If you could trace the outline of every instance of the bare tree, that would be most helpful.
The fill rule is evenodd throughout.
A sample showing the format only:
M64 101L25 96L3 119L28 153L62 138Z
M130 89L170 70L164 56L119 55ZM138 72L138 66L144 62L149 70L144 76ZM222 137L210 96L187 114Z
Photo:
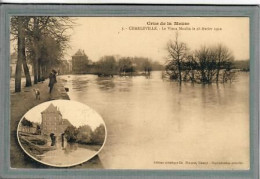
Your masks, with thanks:
M32 85L31 79L31 75L27 64L26 53L26 27L28 26L29 20L27 17L23 17L23 25L22 32L23 43L22 47L23 45L22 54L23 52L22 57L23 55L22 61L24 73L26 78L26 82L25 86L27 87Z
M119 59L118 63L119 73L121 74L130 73L128 72L132 73L134 70L132 59L131 57L123 57Z
M15 92L20 92L21 90L21 75L22 63L24 57L25 59L23 51L24 47L24 38L23 23L23 19L18 17L18 29L17 27L18 35L18 57L16 66L15 79Z
M149 76L152 69L152 63L151 62L148 58L144 60L142 64L142 68L146 75L147 73Z
M198 64L195 59L196 59L193 54L191 54L187 56L186 69L186 75L189 76L189 77L188 81L189 80L192 82L196 82L196 71L198 68Z
M204 46L197 50L195 51L195 55L198 65L198 70L200 74L199 76L200 80L200 82L205 83L212 83L214 76L216 72L216 59L214 51L213 52L212 48L211 48Z
M45 46L51 37L53 43L59 45L56 45L60 48L54 48L60 53L56 53L55 52L56 56L55 60L60 60L62 57L66 48L69 48L68 43L70 35L67 32L67 30L71 29L75 23L74 23L72 18L66 17L60 17L38 16L34 16L30 17L30 16L23 17L19 17L23 18L24 26L23 26L26 39L25 38L26 46L26 55L30 61L33 67L34 80L34 84L41 80L44 75L44 70L46 70L46 61L50 61L55 58L47 58L49 54L45 54L45 49L49 47ZM11 17L11 32L16 40L17 39L18 29L17 23L18 21L18 17ZM25 69L26 69L26 64L27 63L23 62ZM29 69L24 72L29 72ZM26 73L26 77L28 76ZM52 69L47 69L50 70Z
M167 45L167 48L169 60L167 66L166 70L171 71L172 71L172 75L177 75L177 77L180 84L182 81L182 65L187 55L187 50L188 52L187 46L185 43L181 42L179 42L178 37L178 33L176 33L176 37L174 41L169 41Z
M24 73L26 78L26 82L25 86L27 87L32 85L31 82L31 78L28 66L27 67L26 52L26 29L25 31L27 24L28 26L28 19L30 18L19 16L21 17L12 17L11 20L11 33L13 36L15 38L10 40L18 39L18 58L20 58L23 68ZM20 67L20 61L17 61L17 68L16 79L18 80L20 77L18 76L21 76ZM17 86L18 84L16 91L18 90L19 91L18 89L20 85L17 80L16 84ZM19 46L20 44L20 48Z
M117 72L117 64L114 56L103 56L105 57L101 57L101 58L96 64L96 66L98 73L99 76L109 76L113 77Z
M187 81L196 82L198 81L202 83L210 83L214 82L218 83L221 78L223 82L232 81L235 75L232 69L234 57L233 56L229 49L222 44L215 46L203 46L193 52L189 52L185 43L178 42L178 34L176 34L176 38L174 42L170 41L167 46L168 54L169 61L167 63L165 67L166 71L172 80L178 80L181 84L181 81Z
M219 44L215 47L214 51L215 49L216 61L216 82L220 81L219 80L220 72L221 69L229 69L231 64L234 59L233 55L232 54L229 49L225 46L221 44Z
M50 65L52 60L60 60L64 53L65 49L69 47L68 43L70 35L65 32L73 27L74 23L72 18L66 17L55 17L43 16L41 17L33 17L30 25L28 29L29 42L30 42L28 47L30 48L31 55L34 68L34 83L36 83L44 78L46 71L46 61L49 61ZM47 54L45 53L51 50L46 50L48 42L45 41L50 41L51 38L55 45L56 43L58 48L54 48L51 53ZM57 58L48 58L49 55L50 57L55 49L60 53L55 52ZM50 67L48 67L48 71L51 71Z

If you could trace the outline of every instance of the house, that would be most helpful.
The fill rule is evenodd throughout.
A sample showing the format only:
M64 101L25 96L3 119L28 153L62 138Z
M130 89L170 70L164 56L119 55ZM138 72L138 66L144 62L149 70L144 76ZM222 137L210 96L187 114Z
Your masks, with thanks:
M50 136L50 134L54 134L56 136L61 136L69 125L71 125L71 124L67 119L63 119L62 116L62 115L58 108L56 107L51 103L45 110L41 112L42 117L41 128L41 135L45 135Z
M29 133L32 134L36 134L37 132L37 125L35 124L31 125L33 126L20 125L19 128L19 132Z
M87 71L87 69L89 61L88 57L85 53L84 50L79 49L72 57L72 72L78 74L86 73Z

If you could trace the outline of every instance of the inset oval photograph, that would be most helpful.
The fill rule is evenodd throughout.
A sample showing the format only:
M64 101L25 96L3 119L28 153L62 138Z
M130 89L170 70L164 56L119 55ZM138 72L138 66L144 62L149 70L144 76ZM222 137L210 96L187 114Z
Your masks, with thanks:
M75 101L67 100L55 100L43 103L36 106L30 110L23 116L18 125L17 132L18 141L25 153L35 160L46 165L58 167L68 167L80 164L89 160L98 154L103 147L105 142L107 133L105 124L101 116L94 110L84 104Z

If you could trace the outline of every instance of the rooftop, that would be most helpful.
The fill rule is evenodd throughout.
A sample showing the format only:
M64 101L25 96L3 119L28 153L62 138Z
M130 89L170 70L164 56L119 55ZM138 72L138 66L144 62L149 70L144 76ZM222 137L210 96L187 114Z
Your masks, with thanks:
M57 112L61 114L57 107L56 107L51 103L45 110L40 113L46 113Z
M85 50L80 49L72 56L86 56L86 55L84 51Z

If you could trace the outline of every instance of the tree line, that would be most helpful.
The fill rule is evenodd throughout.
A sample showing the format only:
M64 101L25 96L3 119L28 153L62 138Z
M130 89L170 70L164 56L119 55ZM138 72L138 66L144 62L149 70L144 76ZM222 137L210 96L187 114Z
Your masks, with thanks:
M207 84L215 82L222 82L224 83L228 81L232 81L235 77L235 73L233 69L234 67L234 57L232 53L229 48L221 44L210 46L203 46L196 50L190 51L186 43L180 42L178 38L178 34L177 33L174 41L169 41L167 45L168 60L165 66L166 73L171 80L175 80L180 83L183 81L188 81L200 83L207 83Z
M80 127L76 128L75 126L71 125L67 127L64 133L66 138L68 142L74 142L84 144L95 144L102 145L105 139L105 126L102 124L101 124L93 131L89 125L78 126Z
M25 86L31 86L32 84L31 75L29 71L28 64L31 64L33 69L33 83L36 84L46 78L51 70L53 68L59 64L64 55L65 49L68 48L68 43L70 36L67 32L72 28L74 24L73 19L66 17L34 16L15 16L11 18L11 40L17 41L17 46L16 50L18 54L15 73L15 92L21 92L21 79L22 67L26 78L26 82Z
M104 76L123 75L133 75L137 73L138 72L143 72L143 74L148 75L153 70L162 70L163 66L157 62L152 61L148 58L142 57L123 57L117 58L114 56L105 56L101 57L99 61L98 61L94 64L95 72L96 73L100 76Z
M40 125L37 123L32 122L27 119L24 117L21 122L22 126L25 126L30 128L36 126L36 130L34 134L40 134L41 130L40 129Z
M236 60L235 62L234 60L233 67L234 69L238 69L238 70L246 72L250 71L250 65L249 60Z

